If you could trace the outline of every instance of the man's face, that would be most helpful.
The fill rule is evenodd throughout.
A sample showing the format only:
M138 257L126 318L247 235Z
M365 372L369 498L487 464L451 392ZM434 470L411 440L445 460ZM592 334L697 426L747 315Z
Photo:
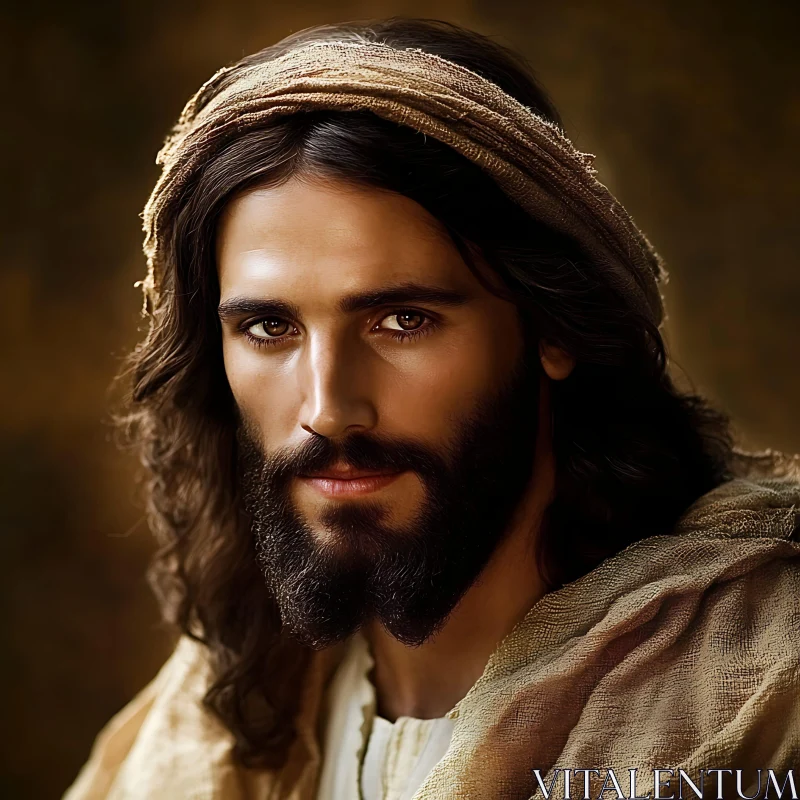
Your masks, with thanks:
M421 642L435 631L484 566L505 531L530 478L537 427L539 373L527 370L522 332L515 307L486 290L465 265L454 245L421 206L400 195L341 184L293 180L280 187L246 193L229 204L218 229L217 256L225 369L240 416L240 463L246 509L251 513L259 561L289 627L307 644L320 647L346 636L375 617L402 641Z

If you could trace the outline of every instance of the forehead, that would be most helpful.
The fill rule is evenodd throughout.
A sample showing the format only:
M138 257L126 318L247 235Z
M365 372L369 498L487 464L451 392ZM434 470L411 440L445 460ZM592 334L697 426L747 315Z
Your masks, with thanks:
M432 283L450 288L479 291L481 285L466 266L452 241L432 216L413 200L395 193L341 183L291 180L279 187L250 191L231 201L223 212L217 232L217 265L222 299L241 293L285 293L334 302L340 296L395 283L416 282Z

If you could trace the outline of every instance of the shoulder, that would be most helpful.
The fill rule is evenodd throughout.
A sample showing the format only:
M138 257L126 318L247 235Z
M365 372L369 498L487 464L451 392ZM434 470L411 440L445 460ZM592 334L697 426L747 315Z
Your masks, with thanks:
M64 796L64 800L92 800L96 798L165 798L198 796L211 797L220 779L219 771L231 771L233 738L224 725L203 707L202 700L210 681L210 667L205 646L187 637L181 637L171 655L153 680L107 723L97 736L88 760Z

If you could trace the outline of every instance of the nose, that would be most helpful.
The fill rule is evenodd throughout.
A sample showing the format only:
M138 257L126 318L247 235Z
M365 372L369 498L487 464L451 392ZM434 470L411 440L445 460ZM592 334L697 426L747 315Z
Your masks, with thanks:
M373 390L363 352L359 352L357 342L348 341L347 337L321 333L310 337L300 359L299 370L300 395L302 399L300 415L300 424L303 430L330 438L334 438L357 429L372 429L377 421L377 411L370 395Z

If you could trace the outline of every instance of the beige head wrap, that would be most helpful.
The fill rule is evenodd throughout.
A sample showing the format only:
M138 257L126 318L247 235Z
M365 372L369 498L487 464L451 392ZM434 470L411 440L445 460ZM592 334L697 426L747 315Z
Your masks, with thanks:
M143 213L148 273L144 281L145 308L156 300L165 267L163 249L164 232L172 211L192 177L225 143L253 128L262 127L282 116L310 109L349 110L368 109L383 118L408 126L445 143L487 171L507 194L536 219L573 238L608 282L634 309L659 325L665 316L659 286L667 277L662 260L619 202L596 178L592 155L578 151L556 126L541 118L490 81L464 67L418 49L397 49L382 43L339 41L308 43L270 61L246 67L227 67L217 73L190 99L156 160L164 168ZM234 81L214 95L208 90L233 71L239 71Z

